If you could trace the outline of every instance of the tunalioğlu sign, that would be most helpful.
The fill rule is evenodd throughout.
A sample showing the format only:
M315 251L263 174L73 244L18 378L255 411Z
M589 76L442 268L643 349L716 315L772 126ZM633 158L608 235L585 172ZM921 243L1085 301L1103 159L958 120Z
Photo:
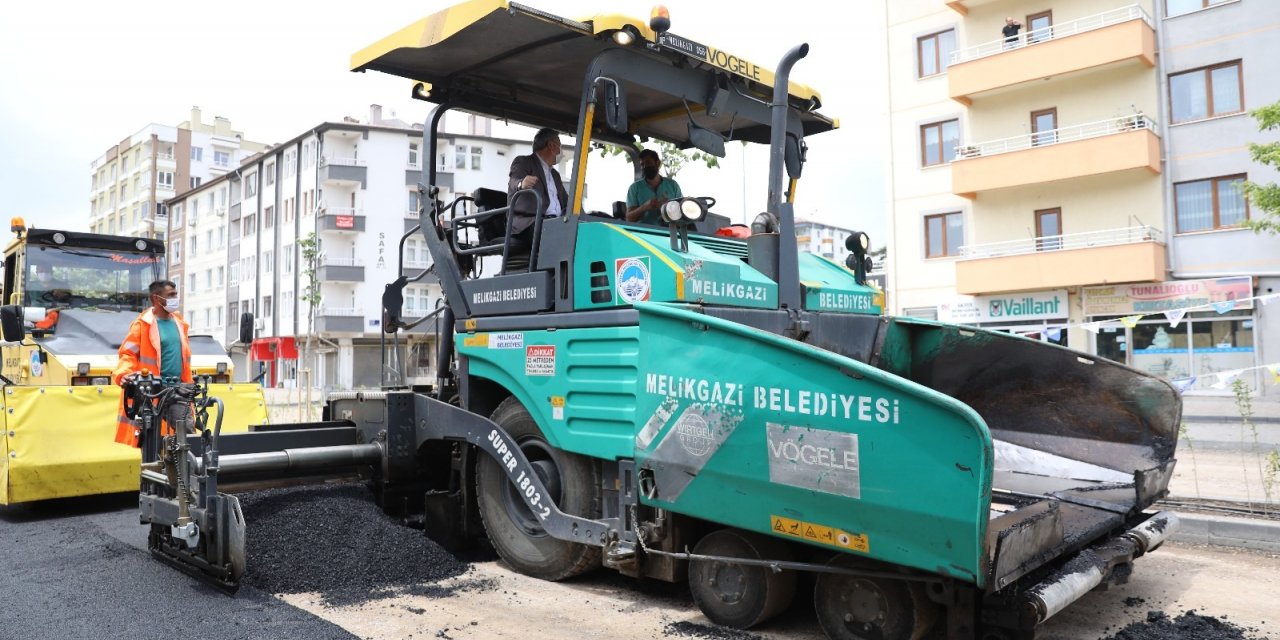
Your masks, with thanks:
M1199 280L1178 280L1159 283L1121 285L1083 288L1083 300L1084 316L1127 315L1153 313L1238 300L1232 308L1243 309L1252 309L1252 278L1248 276Z
M993 322L1032 321L1067 318L1068 312L1068 295L1065 289L1058 290L1011 294L1000 296L957 296L950 301L938 305L938 319L943 322L966 324Z

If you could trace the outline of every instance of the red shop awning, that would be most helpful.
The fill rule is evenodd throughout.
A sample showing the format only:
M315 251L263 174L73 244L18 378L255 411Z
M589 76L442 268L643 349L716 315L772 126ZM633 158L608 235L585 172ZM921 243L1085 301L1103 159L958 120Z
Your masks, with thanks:
M253 360L267 361L279 359L292 360L299 358L294 337L270 337L255 339L251 345L251 352Z

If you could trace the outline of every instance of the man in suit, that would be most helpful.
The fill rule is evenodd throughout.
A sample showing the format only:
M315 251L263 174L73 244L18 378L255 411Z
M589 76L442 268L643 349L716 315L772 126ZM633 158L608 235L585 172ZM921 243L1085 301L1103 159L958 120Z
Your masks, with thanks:
M556 217L568 213L568 194L562 183L561 176L555 168L560 156L561 144L557 131L550 128L542 128L535 134L532 145L533 154L515 157L510 165L508 188L508 201L512 206L514 217L512 224L512 236L509 240L513 249L527 250L531 246L535 211L533 198L526 196L516 200L515 195L517 191L535 189L541 194L546 217ZM550 185L554 185L555 197L549 197Z

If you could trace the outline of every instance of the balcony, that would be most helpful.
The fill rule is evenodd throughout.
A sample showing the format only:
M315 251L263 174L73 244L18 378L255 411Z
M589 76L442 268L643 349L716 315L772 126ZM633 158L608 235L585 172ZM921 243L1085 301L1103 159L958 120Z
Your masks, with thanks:
M956 264L957 293L974 295L1129 282L1157 282L1165 280L1166 248L1161 230L1146 226L1124 228L964 246L961 250L961 258Z
M328 231L353 234L365 231L366 225L366 219L363 213L362 209L338 207L322 207L319 213L321 231Z
M336 258L326 257L321 262L317 270L317 280L324 282L349 282L358 283L364 281L364 264L359 258Z
M367 183L367 167L364 161L356 158L333 156L325 156L320 159L319 178L322 183L333 185L358 185L363 189Z
M1161 172L1159 137L1155 134L1156 123L1142 113L1113 119L962 146L956 148L956 158L952 163L952 193L971 198L984 191L1057 181L1130 170L1144 170L1154 175Z
M364 316L361 310L354 308L346 308L322 306L316 310L315 325L315 331L319 333L364 333Z
M1019 34L1016 42L1008 43L1002 38L972 47L951 51L947 73L951 98L966 105L980 95L1016 85L1135 60L1149 69L1155 65L1155 36L1152 18L1138 4L1121 8Z

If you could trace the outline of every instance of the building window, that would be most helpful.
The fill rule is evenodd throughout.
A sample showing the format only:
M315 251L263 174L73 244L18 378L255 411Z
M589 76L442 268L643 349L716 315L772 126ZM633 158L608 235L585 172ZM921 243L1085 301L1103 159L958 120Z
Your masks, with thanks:
M227 324L234 327L238 327L239 321L238 314L239 316L239 301L229 303L227 309Z
M958 120L952 120L929 124L921 126L921 166L930 166L948 163L954 159L956 148L958 144Z
M173 172L167 172L163 171L157 173L157 186L165 188L172 188L174 176Z
M284 176L290 176L294 174L296 165L295 153L292 151L287 151L284 157L282 172Z
M205 289L208 290L213 288L213 269L209 269L205 271Z
M472 146L470 149L471 164L470 168L473 170L480 170L481 168L482 147L476 146Z
M455 147L455 169L466 169L467 150L467 146L459 146Z
M1166 12L1166 17L1172 17L1192 12L1197 10L1232 1L1233 0L1166 0L1165 4Z
M1189 232L1237 227L1249 218L1248 209L1242 186L1247 176L1237 175L1196 181L1174 184L1177 227L1179 232Z
M196 161L202 161L203 149L199 147L192 147L190 151L190 156L191 160Z
M269 229L274 227L274 206L269 206L265 208L263 222L265 228Z
M1056 108L1051 108L1030 112L1032 133L1031 142L1033 146L1037 146L1056 143L1057 139L1058 118Z
M272 316L273 308L273 298L270 294L262 297L262 313L263 317L268 318Z
M1047 251L1062 249L1062 221L1060 208L1035 210L1036 228L1036 251Z
M223 285L225 273L225 266L218 266L216 273L216 279L214 284L220 287Z
M239 269L240 267L239 262L231 262L228 266L228 286L236 286L239 282Z
M417 190L413 189L408 192L408 207L407 211L416 214L420 211L420 198Z
M191 273L188 278L189 282L188 291L189 294L193 294L197 292L197 285L198 281L197 278L197 274Z
M195 258L198 254L198 237L193 236L190 240L189 252L191 257Z
M918 76L922 78L939 74L944 72L948 64L950 54L955 48L955 31L953 29L917 38Z
M228 167L230 164L230 153L222 151L215 150L213 157L215 166L224 167Z
M264 173L265 186L270 186L274 184L275 180L274 173L275 175L275 163L267 163Z
M202 182L202 178L198 177L191 177L189 181L190 188L194 189L200 186Z
M1169 84L1173 123L1191 121L1243 111L1243 86L1240 60L1204 68L1170 75Z
M285 274L292 273L293 269L293 244L285 244L282 250L282 269Z
M243 233L244 238L254 235L256 232L256 214L251 214L246 216L242 219Z
M247 174L244 178L243 198L247 198L256 196L256 174Z
M181 240L174 240L171 246L170 251L171 262L174 264L180 264L182 261L182 244Z
M274 261L273 260L273 251L269 250L263 253L263 269L264 273L272 273Z
M957 212L925 216L926 258L936 258L958 256L963 242L964 234L962 213Z
M409 142L408 165L411 167L417 167L419 164L419 143L413 142Z

